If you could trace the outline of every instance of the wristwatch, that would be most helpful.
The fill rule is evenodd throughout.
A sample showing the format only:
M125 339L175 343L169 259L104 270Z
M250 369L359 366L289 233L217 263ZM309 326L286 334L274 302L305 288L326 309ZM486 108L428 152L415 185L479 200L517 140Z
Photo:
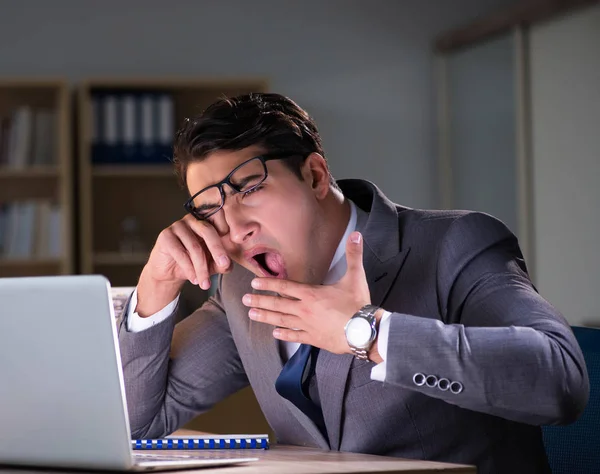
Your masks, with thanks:
M356 358L363 360L368 360L368 353L372 346L377 336L377 322L375 316L376 311L381 308L369 304L364 306L356 313L352 317L346 324L344 329L347 342Z

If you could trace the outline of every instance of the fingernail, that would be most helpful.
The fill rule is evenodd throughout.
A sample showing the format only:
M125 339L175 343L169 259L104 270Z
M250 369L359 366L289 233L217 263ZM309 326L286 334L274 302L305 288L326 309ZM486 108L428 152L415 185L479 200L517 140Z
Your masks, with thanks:
M359 244L361 240L361 234L356 232L351 235L351 241L354 243Z
M205 279L202 284L202 288L206 290L210 289L211 284L210 281L211 280Z
M225 255L223 255L218 258L218 262L221 267L223 267L227 266L229 262L229 258Z
M251 304L251 296L247 294L243 296L243 303L248 305Z
M194 285L198 285L198 280L195 278L194 277L191 281L192 284Z
M251 283L251 286L256 289L260 288L261 284L261 281L257 279L253 279Z
M258 315L258 313L256 309L252 308L253 309L250 309L248 313L250 318L255 319Z
M278 329L275 329L273 332L273 336L276 338L280 337L281 333L282 332Z

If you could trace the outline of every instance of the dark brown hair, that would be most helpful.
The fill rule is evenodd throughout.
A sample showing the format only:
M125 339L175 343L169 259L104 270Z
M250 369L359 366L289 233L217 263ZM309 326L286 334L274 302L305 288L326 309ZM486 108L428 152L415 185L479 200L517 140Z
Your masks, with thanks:
M309 153L315 152L324 155L320 136L315 123L308 113L287 97L273 93L252 93L230 98L223 98L213 103L198 116L186 119L176 134L174 144L174 162L176 171L182 185L186 186L186 173L189 163L204 160L210 153L220 150L239 150L256 144L264 147L266 153L295 152L299 155L298 159L287 159L282 161L302 180L300 168ZM337 187L334 179L330 176L330 182Z

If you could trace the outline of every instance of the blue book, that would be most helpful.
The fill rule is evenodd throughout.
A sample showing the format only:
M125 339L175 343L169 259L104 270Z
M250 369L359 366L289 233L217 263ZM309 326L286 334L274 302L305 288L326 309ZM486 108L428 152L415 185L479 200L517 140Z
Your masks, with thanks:
M138 101L136 96L132 93L126 93L119 97L120 104L119 114L120 112L121 134L121 159L122 163L133 163L137 161L139 152L139 146L140 140L138 123L139 119L138 112Z
M267 434L259 435L216 435L204 436L182 437L168 437L160 439L141 439L131 440L133 450L193 450L204 449L208 450L219 449L269 449L269 439Z

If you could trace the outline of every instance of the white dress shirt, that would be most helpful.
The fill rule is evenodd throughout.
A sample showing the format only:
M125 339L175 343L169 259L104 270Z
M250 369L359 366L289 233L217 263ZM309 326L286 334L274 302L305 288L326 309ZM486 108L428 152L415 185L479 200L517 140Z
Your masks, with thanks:
M331 263L328 273L322 284L329 285L334 284L342 278L346 272L347 267L346 256L346 244L351 233L356 229L357 213L355 204L350 199L351 214L347 228L339 243ZM134 310L137 306L137 287L132 296L127 317L127 329L132 332L140 332L167 319L174 311L178 302L179 294L173 301L156 313L146 318L140 317ZM379 324L377 341L379 354L384 361L372 368L371 379L383 382L385 380L387 351L389 332L389 321L390 313L385 310ZM282 358L288 359L296 352L301 344L293 342L280 341Z

